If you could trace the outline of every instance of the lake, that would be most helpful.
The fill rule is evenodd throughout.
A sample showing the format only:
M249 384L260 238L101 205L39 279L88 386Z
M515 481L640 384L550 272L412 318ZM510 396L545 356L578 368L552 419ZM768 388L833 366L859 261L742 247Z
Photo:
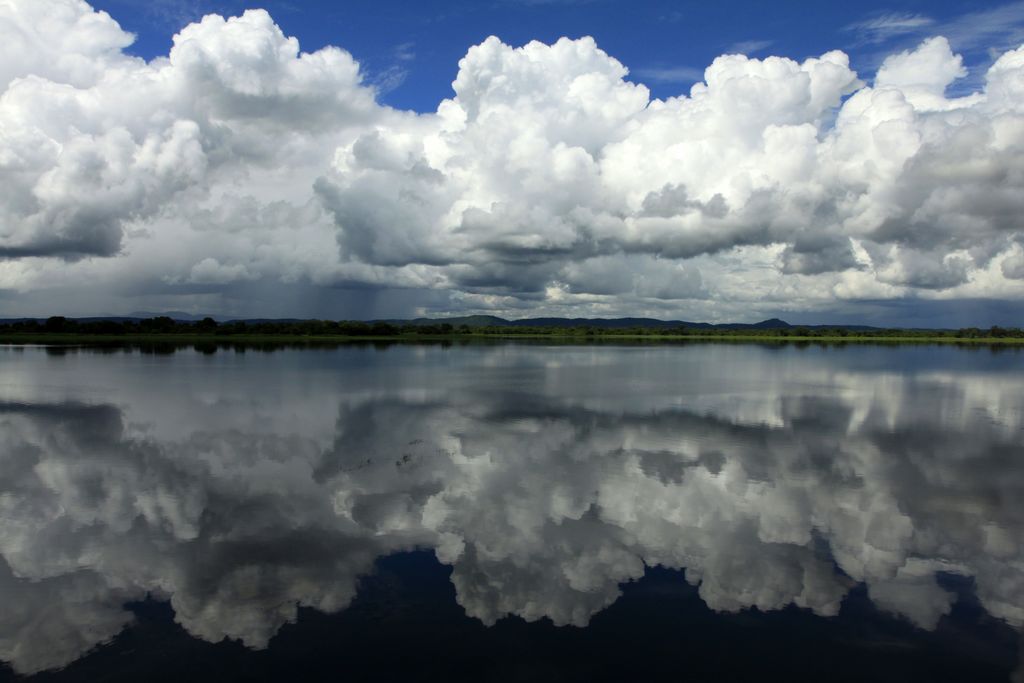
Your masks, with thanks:
M283 349L0 348L0 680L410 680L747 680L1024 681L1019 662L1024 603L1024 353L1014 349L860 345L561 345L498 343L459 345L368 345Z

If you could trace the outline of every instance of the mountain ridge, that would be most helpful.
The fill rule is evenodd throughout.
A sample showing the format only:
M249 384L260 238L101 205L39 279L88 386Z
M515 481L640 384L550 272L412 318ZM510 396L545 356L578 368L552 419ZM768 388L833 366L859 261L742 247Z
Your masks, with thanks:
M645 317L591 318L536 317L516 319L510 319L489 315L472 315L434 318L422 317L409 319L391 318L365 320L367 324L384 323L400 326L424 326L449 324L455 327L465 325L471 327L537 327L556 328L589 327L600 329L626 329L631 328L664 329L680 328L716 330L808 329L844 329L856 331L865 331L887 329L875 326L850 324L808 324L794 325L778 318L771 318L753 323L714 323L680 320L666 320ZM168 317L180 323L195 323L207 317L213 318L220 323L296 323L315 319L293 318L232 318L224 316L206 316L172 311L164 314L138 312L125 316L97 316L67 317L67 319L84 323L109 321L122 323L135 322L162 316ZM41 317L0 318L0 325L4 325L34 320L43 324L47 318ZM910 329L932 329L928 328L905 328Z
M502 327L590 327L604 329L620 329L640 327L650 329L668 329L682 327L693 329L789 329L799 327L810 329L841 328L851 330L870 330L883 328L864 325L831 325L827 324L805 325L793 325L778 318L771 318L754 323L713 323L638 317L606 318L583 318L537 317L510 320L496 316L478 315L443 318L388 319L372 320L367 322L382 322L395 325L412 325L419 326L445 324L450 324L454 326L467 325L471 327L487 326Z

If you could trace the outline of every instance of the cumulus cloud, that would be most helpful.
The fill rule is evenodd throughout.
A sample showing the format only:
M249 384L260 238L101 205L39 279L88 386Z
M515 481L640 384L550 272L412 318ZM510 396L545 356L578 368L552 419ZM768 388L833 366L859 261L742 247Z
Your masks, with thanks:
M975 358L970 370L949 371L945 355L917 357L915 371L897 373L862 356L722 346L609 354L588 349L490 348L457 353L431 348L358 349L301 359L286 353L262 355L255 364L242 355L185 357L154 365L136 354L72 353L58 360L39 350L11 363L0 401L0 593L9 609L0 614L0 657L25 673L61 665L114 636L131 619L122 604L149 594L169 602L187 632L214 643L228 637L262 648L302 605L330 612L346 608L377 557L412 548L430 549L451 568L457 599L469 615L491 625L509 614L583 626L651 565L680 568L714 611L777 610L792 604L822 616L836 616L849 589L861 583L876 606L927 630L936 627L957 598L935 580L943 572L972 577L982 607L1015 627L1024 626L1024 589L1019 532L1024 521L1016 459L1024 416L1020 381L994 357ZM50 634L60 647L38 647L40 633ZM283 371L303 381L280 383Z
M261 10L229 18L211 15L178 31L168 55L145 62L124 52L134 37L81 0L3 0L0 11L0 289L32 295L23 301L67 300L80 308L176 301L178 310L205 306L229 313L243 301L302 286L317 289L433 290L438 309L467 311L626 314L670 311L714 318L763 309L768 298L811 311L862 298L1019 296L1024 292L1010 261L1021 236L1024 51L1008 50L987 70L981 90L962 97L948 97L947 89L967 72L941 35L887 58L872 79L861 79L840 50L804 60L726 54L704 69L689 92L660 101L590 38L510 46L493 37L469 49L459 64L452 95L424 114L383 107L351 54L332 46L307 54ZM595 263L613 270L634 269L634 289L587 283L579 275ZM873 32L928 29L922 16L887 16L862 27ZM678 263L682 284L651 287L665 272L666 261ZM95 299L82 299L81 281L94 283Z
M10 0L0 5L0 36L12 59L5 59L5 90L0 98L4 182L0 254L7 257L52 256L69 259L120 254L127 226L161 219L170 202L192 203L209 197L218 180L255 183L252 170L279 163L295 164L321 142L318 136L332 134L368 116L375 107L372 91L361 86L358 66L348 53L329 47L312 54L300 53L297 40L284 36L263 10L226 20L213 14L177 33L169 56L146 63L120 52L132 41L106 13L97 13L80 0L55 0L43 3ZM167 228L181 232L180 220ZM58 45L67 54L51 55Z

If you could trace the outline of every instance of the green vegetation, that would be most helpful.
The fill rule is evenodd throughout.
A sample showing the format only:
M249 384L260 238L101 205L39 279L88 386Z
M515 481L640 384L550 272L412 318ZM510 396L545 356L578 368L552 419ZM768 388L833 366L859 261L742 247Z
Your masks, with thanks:
M321 320L218 323L210 318L195 322L179 322L165 316L136 321L97 320L88 322L53 316L42 323L34 320L0 324L0 343L33 343L66 344L132 342L167 342L185 344L210 342L253 343L325 342L359 340L406 341L456 339L532 338L556 341L606 340L662 341L683 340L717 340L779 342L785 341L848 342L883 342L1024 344L1024 330L992 326L988 329L968 328L956 330L877 329L853 330L840 327L709 328L697 327L632 328L487 325L483 326L453 325L448 323L395 325L384 322L334 321Z

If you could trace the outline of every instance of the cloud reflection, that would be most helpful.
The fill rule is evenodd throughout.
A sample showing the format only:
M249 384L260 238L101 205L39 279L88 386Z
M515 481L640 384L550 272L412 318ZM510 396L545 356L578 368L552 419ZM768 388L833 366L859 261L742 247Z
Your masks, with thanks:
M196 390L206 396L205 419L191 414L190 396L154 398L126 374L110 402L15 398L7 385L0 411L0 595L0 658L24 673L62 666L119 632L132 618L123 603L150 595L169 600L182 627L204 640L236 639L262 648L302 605L329 612L346 608L377 557L412 548L431 548L452 570L458 600L468 614L490 625L508 614L580 626L618 598L620 584L641 577L647 564L681 568L710 608L721 611L774 610L793 604L823 616L837 615L846 592L863 582L876 606L932 630L956 599L935 578L944 571L972 577L983 608L1018 628L1024 625L1024 559L1019 541L1024 524L1024 470L1019 466L1024 397L1021 378L923 368L911 374L864 366L838 369L784 355L778 376L766 364L759 378L720 377L716 392L656 386L661 356L633 356L615 363L583 363L580 350L567 350L552 364L552 350L496 349L477 353L474 372L451 366L431 373L397 350L394 367L374 368L374 382L350 367L343 374L347 391L329 391L323 374L311 374L307 391L286 401L281 393L246 394L245 380L221 373ZM593 389L629 376L617 398ZM158 410L159 401L183 404Z

